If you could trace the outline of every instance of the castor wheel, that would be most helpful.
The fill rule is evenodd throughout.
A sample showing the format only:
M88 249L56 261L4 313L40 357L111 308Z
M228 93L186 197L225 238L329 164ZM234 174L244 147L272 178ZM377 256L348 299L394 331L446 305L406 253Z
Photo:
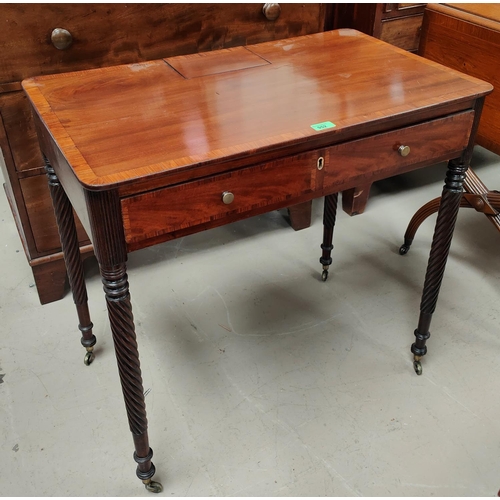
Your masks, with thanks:
M153 493L159 493L163 491L163 487L161 483L154 481L149 480L149 481L144 483L146 490Z
M95 358L94 354L92 351L88 351L90 352L87 352L84 358L84 363L87 367L88 366L92 363Z
M404 244L400 247L399 251L400 255L406 255L408 252L411 246Z
M321 278L322 276L322 280L324 283L327 279L328 277L328 272L327 270L323 270L322 274Z
M416 374L420 376L422 373L422 366L420 361L418 360L414 360L413 364Z

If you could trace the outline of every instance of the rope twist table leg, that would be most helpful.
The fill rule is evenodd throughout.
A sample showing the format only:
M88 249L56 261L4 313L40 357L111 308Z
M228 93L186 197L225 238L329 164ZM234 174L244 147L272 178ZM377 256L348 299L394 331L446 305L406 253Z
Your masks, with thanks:
M61 242L64 258L74 302L76 306L79 322L78 327L82 334L81 343L86 349L85 364L89 365L94 358L93 349L97 338L92 334L93 325L90 318L83 266L80 253L77 233L71 204L54 170L45 156L45 169L48 179L49 188L53 204Z
M462 188L467 165L457 159L449 162L435 229L424 285L420 308L420 316L418 326L414 333L417 341L411 345L411 351L414 355L414 366L417 373L421 374L420 358L427 353L426 342L430 336L429 327L436 305L444 273L453 234L455 224L460 205L462 194Z
M338 200L338 192L330 195L326 195L324 199L323 226L324 224L323 239L323 243L321 244L322 254L319 260L323 267L322 280L325 281L328 277L328 269L332 262L331 253L333 249L333 233L335 224Z

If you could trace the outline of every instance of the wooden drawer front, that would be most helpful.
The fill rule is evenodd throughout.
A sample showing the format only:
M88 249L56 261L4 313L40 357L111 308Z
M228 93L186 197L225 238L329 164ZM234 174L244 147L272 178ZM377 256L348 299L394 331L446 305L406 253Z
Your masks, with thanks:
M16 170L20 171L29 169L42 167L44 163L40 149L39 149L37 137L27 97L22 91L4 94L0 96L0 112L4 125L5 131L10 147L14 161Z
M1 4L2 28L0 32L0 82L20 81L30 76L63 72L156 59L177 55L237 46L323 31L325 19L325 6L321 4L281 4L281 13L275 21L269 21L262 12L263 4L177 4ZM56 49L51 40L51 33L56 28L66 29L72 35L72 43L67 49Z
M423 163L435 160L436 162L458 156L467 145L474 114L473 110L465 112L399 130L377 135L332 147L327 150L327 162L324 171L324 188L339 186L339 191L347 179L352 188L356 182L362 184L417 168ZM402 145L410 146L410 153L405 157L401 156L397 149Z
M167 233L215 220L233 214L246 212L256 208L282 202L286 205L286 201L293 197L310 192L316 188L317 161L320 155L317 151L287 158L180 185L165 188L144 194L122 199L122 212L127 243L135 243ZM234 201L227 205L222 202L222 194L228 191L234 195Z
M383 5L383 18L395 17L399 17L419 14L423 14L426 4L424 3L388 3Z
M418 51L422 23L423 15L419 15L396 19L398 18L387 20L382 22L380 37L380 39L405 50L414 51Z
M60 241L56 222L46 176L44 175L29 177L20 180L20 184L28 215L29 220L36 244L36 249L41 253L53 252L60 251ZM79 241L88 245L89 241L86 233L77 217L76 222Z

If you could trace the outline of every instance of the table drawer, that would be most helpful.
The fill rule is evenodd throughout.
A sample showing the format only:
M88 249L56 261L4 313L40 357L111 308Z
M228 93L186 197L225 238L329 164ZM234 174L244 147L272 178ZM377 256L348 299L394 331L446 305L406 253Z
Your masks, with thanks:
M438 162L459 155L467 145L474 116L473 110L464 112L398 130L380 134L334 146L327 149L323 183L324 189L339 186L340 191L347 182L351 188L357 183L363 184L415 169L430 161ZM406 156L402 156L399 150L400 146L409 146L409 152Z
M134 243L174 231L198 225L231 215L246 212L261 207L283 202L316 189L316 182L318 158L322 155L321 151L314 151L227 173L122 199L122 212L127 243ZM232 193L226 195L224 202L223 193Z

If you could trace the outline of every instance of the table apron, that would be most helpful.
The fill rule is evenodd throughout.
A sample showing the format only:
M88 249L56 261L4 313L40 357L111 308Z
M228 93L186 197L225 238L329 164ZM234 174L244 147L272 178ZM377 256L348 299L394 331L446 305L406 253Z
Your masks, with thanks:
M241 168L220 174L123 198L121 204L125 236L129 250L137 249L182 235L217 226L266 211L287 206L330 193L371 182L460 155L467 145L475 112L469 110L463 112L396 130L252 166ZM401 146L410 147L408 156L401 156Z

